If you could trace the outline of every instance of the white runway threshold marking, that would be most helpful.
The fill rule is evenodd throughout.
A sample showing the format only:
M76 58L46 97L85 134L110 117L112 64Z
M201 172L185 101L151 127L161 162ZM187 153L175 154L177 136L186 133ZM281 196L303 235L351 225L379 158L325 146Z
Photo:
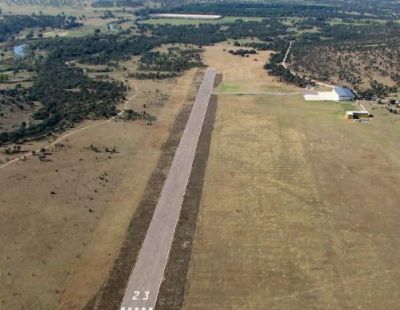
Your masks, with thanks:
M216 69L208 68L205 73L180 142L177 149L167 177L157 204L144 241L129 281L121 306L121 310L153 310L155 307L163 277L180 212L186 189L189 179L198 143L214 84L216 73Z

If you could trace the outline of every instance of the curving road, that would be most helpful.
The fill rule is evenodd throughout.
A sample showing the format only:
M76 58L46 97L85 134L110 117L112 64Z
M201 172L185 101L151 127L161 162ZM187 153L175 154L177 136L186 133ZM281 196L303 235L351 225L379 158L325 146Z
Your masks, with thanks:
M155 307L159 291L163 278L165 267L167 263L172 242L189 178L204 120L213 88L216 73L216 69L208 68L205 73L194 104L168 174L167 178L165 182L153 216L135 266L131 275L124 298L121 305L121 310L153 310Z

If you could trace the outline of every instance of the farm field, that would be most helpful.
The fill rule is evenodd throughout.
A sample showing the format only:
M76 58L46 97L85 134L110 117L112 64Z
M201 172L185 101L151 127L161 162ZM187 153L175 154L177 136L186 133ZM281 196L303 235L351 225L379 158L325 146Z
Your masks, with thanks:
M1 168L0 228L2 253L1 258L0 309L24 308L37 309L82 309L107 279L124 240L129 223L139 204L149 179L163 152L163 145L167 140L177 116L183 107L192 102L201 73L196 68L188 71L175 82L135 81L135 95L130 98L132 106L139 112L146 103L146 110L158 119L151 127L143 121L87 121L74 129L76 133L61 141L62 146L50 148L48 161L41 162L35 157ZM34 150L49 143L44 141L22 146L24 151ZM156 92L169 96L167 101L157 100ZM5 161L3 151L1 160Z
M388 115L382 110L373 110L375 117L373 122L361 124L345 121L343 117L345 110L353 108L351 104L306 102L300 96L235 96L219 95L217 109L196 230L185 290L183 309L375 309L379 308L396 309L400 301L400 275L397 267L400 256L400 249L396 246L400 233L398 223L400 219L399 200L400 165L397 154L400 144L400 124L395 115ZM286 89L286 86L261 75L262 61L258 70L250 59L238 58L237 62L220 62L220 57L228 57L215 47L206 50L205 63L224 72L223 82L243 90L267 88L270 84Z

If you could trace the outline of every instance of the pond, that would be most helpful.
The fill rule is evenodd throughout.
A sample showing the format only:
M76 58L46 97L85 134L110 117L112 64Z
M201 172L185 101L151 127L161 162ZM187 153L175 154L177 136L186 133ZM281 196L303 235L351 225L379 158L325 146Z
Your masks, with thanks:
M22 44L14 46L13 51L15 55L21 57L25 56L25 52L24 51L26 47L26 44Z

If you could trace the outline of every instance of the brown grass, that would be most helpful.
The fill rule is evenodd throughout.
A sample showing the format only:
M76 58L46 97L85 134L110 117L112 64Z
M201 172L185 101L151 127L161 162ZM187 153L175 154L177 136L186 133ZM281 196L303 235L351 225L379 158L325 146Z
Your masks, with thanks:
M282 97L220 96L208 163L185 295L184 309L396 309L400 301L400 277L397 266L400 258L400 249L396 246L400 233L398 223L400 219L399 202L400 165L396 155L400 145L398 120L392 115L385 115L384 110L375 110L376 120L366 124L343 121L344 105L333 103L305 103L301 97ZM244 83L260 83L257 75L249 79L246 67L242 67Z
M0 283L0 308L55 309L60 302L65 309L80 309L92 297L107 278L122 245L129 222L141 199L147 182L161 155L161 147L169 135L169 131L191 88L197 70L191 70L175 83L168 84L164 90L170 99L162 105L153 103L151 94L144 99L139 95L134 104L141 107L145 103L157 120L153 126L147 126L143 121L129 122L112 122L80 132L63 141L64 147L51 149L50 162L41 162L35 157L0 169L0 185L2 189L0 200L0 246L2 253L0 260L2 279ZM34 149L48 142L44 141L23 146L24 149ZM117 154L106 153L104 149L116 146ZM97 153L89 149L92 143L102 152ZM148 84L153 94L158 86ZM149 88L137 91L149 94ZM80 125L97 124L97 120Z
M299 90L296 87L280 83L276 78L268 75L266 70L263 69L263 65L267 62L271 54L271 51L259 51L258 54L247 57L236 56L229 53L228 50L237 48L223 43L206 48L203 61L208 65L217 68L223 74L224 80L220 87L223 89L226 86L233 91L244 91L251 92L274 91L272 90L282 91Z
M190 90L184 104L176 118L167 140L162 146L159 160L148 181L144 192L137 208L126 232L124 240L117 259L107 279L92 300L86 305L84 309L113 309L118 308L123 297L128 280L144 239L160 194L171 163L185 126L190 113L195 94L200 83L202 74L198 74L194 79Z

